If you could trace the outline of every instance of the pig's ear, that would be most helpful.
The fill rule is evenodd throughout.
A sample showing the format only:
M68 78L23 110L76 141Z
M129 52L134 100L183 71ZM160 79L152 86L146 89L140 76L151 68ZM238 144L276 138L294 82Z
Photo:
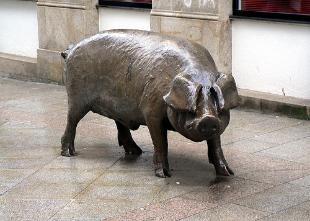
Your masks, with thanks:
M189 80L182 76L177 76L174 80L171 88L168 94L163 97L163 98L167 104L168 105L175 109L179 111L186 111L195 112L196 110L198 97L202 87L200 84L195 84Z
M227 110L232 109L238 106L239 104L239 98L235 81L232 75L220 74L220 76L217 80L213 87L217 95L219 105L221 109L225 109Z

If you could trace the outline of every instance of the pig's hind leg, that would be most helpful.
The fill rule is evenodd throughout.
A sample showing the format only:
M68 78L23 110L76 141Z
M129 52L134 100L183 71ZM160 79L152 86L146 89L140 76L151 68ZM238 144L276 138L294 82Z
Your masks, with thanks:
M142 154L142 150L140 148L135 142L133 139L131 134L129 128L128 128L122 124L116 121L115 121L118 131L118 138L119 146L123 146L125 150L125 153L131 155L140 155Z
M223 176L227 176L234 175L233 171L230 168L224 156L221 146L220 136L216 136L215 138L207 140L208 148L208 152L209 162L214 165L216 172L217 175Z
M87 105L76 104L70 105L70 101L69 104L67 119L67 123L66 127L65 132L61 139L62 148L61 153L62 156L66 156L68 157L73 156L77 153L75 153L74 141L76 133L76 129L77 125L82 118L89 112L89 109L85 106Z

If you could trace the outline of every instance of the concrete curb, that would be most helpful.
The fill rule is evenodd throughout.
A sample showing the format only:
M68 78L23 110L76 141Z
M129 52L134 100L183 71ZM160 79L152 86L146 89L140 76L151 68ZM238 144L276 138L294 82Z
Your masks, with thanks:
M257 110L264 113L276 113L286 115L290 117L307 120L310 120L310 100L306 99L302 99L291 97L272 94L254 91L242 89L238 89L239 94L240 98L240 108L247 109Z
M57 81L49 79L48 76L43 76L43 74L38 75L38 70L37 65L38 67L37 59L35 58L28 57L10 54L0 52L0 77L3 78L7 78L19 80L24 81L38 82L43 83L47 83L63 85L62 81Z
M0 76L2 77L6 77L18 79L23 80L37 80L37 59L28 57L9 54L4 53L0 53Z

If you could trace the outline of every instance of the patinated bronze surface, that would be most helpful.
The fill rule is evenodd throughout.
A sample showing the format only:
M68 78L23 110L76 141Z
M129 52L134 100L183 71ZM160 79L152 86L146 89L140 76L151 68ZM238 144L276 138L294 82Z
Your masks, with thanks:
M139 155L143 152L132 138L130 131L138 129L140 125L147 125L154 145L154 163L156 176L162 177L171 176L168 161L168 153L167 130L173 130L196 142L207 140L209 160L214 166L217 174L228 176L233 174L224 157L221 146L220 137L229 122L230 117L229 110L237 106L238 102L238 96L235 82L232 76L219 73L211 56L205 48L196 43L183 39L150 32L134 30L110 30L84 40L62 53L66 63L65 78L69 106L68 111L67 126L61 141L62 145L62 155L71 156L75 154L74 142L76 127L79 121L90 111L94 112L115 120L118 131L119 145L124 147L126 154Z

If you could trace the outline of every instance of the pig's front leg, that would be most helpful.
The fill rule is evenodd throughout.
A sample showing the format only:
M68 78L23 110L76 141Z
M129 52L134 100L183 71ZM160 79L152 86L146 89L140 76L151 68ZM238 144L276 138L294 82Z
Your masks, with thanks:
M233 171L229 168L228 164L224 156L221 146L220 136L217 136L212 139L207 140L208 148L208 152L209 162L213 164L215 168L217 176L218 175L227 176L234 175Z
M168 177L172 176L169 168L168 157L168 148L167 133L167 129L163 127L162 121L159 121L161 120L154 118L152 118L147 120L147 124L153 143L154 147L153 164L154 162L155 171L155 175L162 178Z

